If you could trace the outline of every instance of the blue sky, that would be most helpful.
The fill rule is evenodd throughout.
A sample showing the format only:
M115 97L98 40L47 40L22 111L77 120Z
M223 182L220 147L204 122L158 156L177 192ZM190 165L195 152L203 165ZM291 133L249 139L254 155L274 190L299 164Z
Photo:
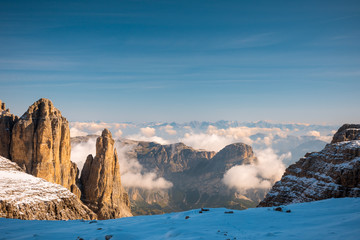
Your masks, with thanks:
M359 103L360 99L360 1L222 1L218 0L196 1L139 1L0 1L0 99L6 102L12 112L21 115L33 102L42 97L50 98L70 121L150 121L231 120L246 121L269 120L278 122L342 123L360 121Z

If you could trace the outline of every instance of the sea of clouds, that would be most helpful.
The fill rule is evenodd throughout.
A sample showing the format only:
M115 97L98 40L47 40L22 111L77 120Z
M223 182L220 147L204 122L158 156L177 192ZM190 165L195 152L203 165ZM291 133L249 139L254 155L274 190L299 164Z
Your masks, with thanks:
M126 139L156 142L162 144L169 144L181 142L196 149L201 149L218 152L227 145L238 142L244 143L252 146L258 160L255 164L249 165L236 166L230 169L224 174L223 181L229 188L236 188L239 192L254 188L269 189L274 183L280 179L286 167L296 161L308 151L318 151L330 141L338 126L324 125L315 125L296 123L276 124L268 122L245 123L229 121L220 121L215 123L207 122L173 123L115 123L93 122L70 122L70 131L71 137L84 136L91 134L100 135L103 128L108 128L112 133L115 139ZM117 149L119 157L123 184L127 187L137 187L149 189L166 189L172 187L172 183L163 178L157 176L156 172L142 167L137 159L129 157L127 153L132 150L130 145L125 147L118 144ZM95 155L95 145L96 137L88 141L72 146L72 159L81 169L89 153Z

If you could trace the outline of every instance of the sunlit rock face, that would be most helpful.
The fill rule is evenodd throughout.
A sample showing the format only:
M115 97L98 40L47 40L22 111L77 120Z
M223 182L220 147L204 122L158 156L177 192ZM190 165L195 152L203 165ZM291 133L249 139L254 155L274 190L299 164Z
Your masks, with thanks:
M76 165L70 161L70 155L71 151L69 123L66 118L62 116L60 111L56 108L50 100L42 98L29 107L27 111L22 116L15 124L12 129L11 144L10 150L11 160L15 162L28 173L34 176L42 178L50 182L59 184L67 188L80 198L80 191L76 185L76 180L78 172Z
M269 206L274 206L293 203L314 201L328 198L351 197L360 197L360 124L344 124L337 132L334 136L332 142L325 147L322 151L318 152L308 153L296 163L287 168L281 180L276 183L263 201L258 205L262 207Z
M97 214L99 219L109 219L132 216L130 209L130 202L127 194L121 184L120 173L120 168L118 158L114 144L115 143L109 130L105 129L100 137L97 138L96 147L96 156L89 155L82 170L80 179L82 186L82 199L85 204Z

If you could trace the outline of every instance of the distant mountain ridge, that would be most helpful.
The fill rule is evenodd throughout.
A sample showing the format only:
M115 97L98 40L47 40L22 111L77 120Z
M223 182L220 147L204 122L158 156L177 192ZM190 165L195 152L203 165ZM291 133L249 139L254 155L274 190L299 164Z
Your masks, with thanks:
M263 198L265 192L261 190L250 191L244 196L230 189L222 183L222 178L227 170L236 165L249 164L257 161L251 147L245 144L237 143L229 145L217 153L209 151L200 150L196 150L181 143L166 145L154 143L138 142L135 146L131 154L147 169L155 169L159 177L163 177L167 180L173 183L173 187L167 190L156 191L145 191L134 188L128 188L130 199L132 199L136 209L141 213L139 206L149 204L151 209L151 203L154 199L149 196L157 196L156 202L160 202L163 206L157 206L156 210L161 212L180 211L203 207L227 207L231 208L242 209L255 206L258 201ZM137 201L139 194L144 201ZM125 139L121 144L127 144Z
M120 139L118 142L118 149L127 149L125 154L128 159L138 161L146 172L154 172L159 176L169 181L174 185L168 189L150 189L135 187L125 187L129 195L132 207L132 211L134 215L149 214L157 214L166 212L181 211L201 207L221 207L225 206L230 208L241 209L253 207L265 196L266 190L260 189L255 189L239 194L236 190L228 188L222 181L225 172L235 165L252 164L257 161L251 146L241 143L230 144L218 152L202 150L197 150L182 143L162 145L154 142L137 141L125 139ZM95 138L96 136L70 138L73 145L86 142L91 138Z

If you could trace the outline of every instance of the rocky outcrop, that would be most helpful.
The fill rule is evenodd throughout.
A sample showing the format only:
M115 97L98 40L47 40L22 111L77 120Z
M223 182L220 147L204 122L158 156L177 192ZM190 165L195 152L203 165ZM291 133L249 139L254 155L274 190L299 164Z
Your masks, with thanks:
M214 169L223 173L228 170L232 167L236 165L252 164L256 162L257 160L251 146L241 143L235 143L226 146L217 153L211 160L211 164Z
M130 209L130 204L128 196L121 184L120 173L120 168L116 149L114 149L114 141L109 130L105 129L97 140L96 145L96 156L89 155L82 170L80 179L82 186L82 199L85 204L97 214L99 219L109 219L132 216Z
M88 220L96 218L96 215L87 207L73 194L67 189L57 184L51 183L44 180L25 173L17 164L5 158L0 157L0 217L11 218L15 218L27 220L60 220L83 219Z
M12 130L11 146L10 150L11 160L15 162L28 173L46 180L50 182L59 184L67 188L80 197L80 191L76 185L78 170L75 163L70 162L71 145L70 147L70 134L68 121L62 116L60 111L56 109L50 100L42 98L29 107L27 111L15 124Z
M7 158L11 158L10 151L12 130L14 125L17 121L18 117L10 113L9 109L6 109L5 103L3 103L0 99L0 156L6 157Z
M0 99L0 112L5 111L6 110L6 106L5 103L3 103Z
M331 143L335 143L344 141L359 140L360 140L360 124L344 124L335 134Z
M235 165L250 164L257 161L251 147L245 144L239 143L230 144L217 153L212 151L196 150L182 143L163 145L152 142L140 142L123 139L119 143L119 147L126 151L126 157L140 163L144 172L155 172L157 177L161 177L172 183L172 187L168 188L158 189L155 187L151 189L140 188L131 186L125 186L128 192L131 201L133 214L157 214L166 212L181 211L202 207L224 207L242 209L250 207L255 207L260 200L265 196L265 191L261 190L250 190L243 195L238 193L234 189L230 189L222 183L222 179L226 171Z
M275 206L293 203L314 201L328 198L351 197L360 197L360 140L359 135L360 125L351 124L347 124L342 126L334 136L332 143L325 146L323 150L319 152L308 153L296 163L287 168L281 180L276 183L263 201L258 205L262 207Z

